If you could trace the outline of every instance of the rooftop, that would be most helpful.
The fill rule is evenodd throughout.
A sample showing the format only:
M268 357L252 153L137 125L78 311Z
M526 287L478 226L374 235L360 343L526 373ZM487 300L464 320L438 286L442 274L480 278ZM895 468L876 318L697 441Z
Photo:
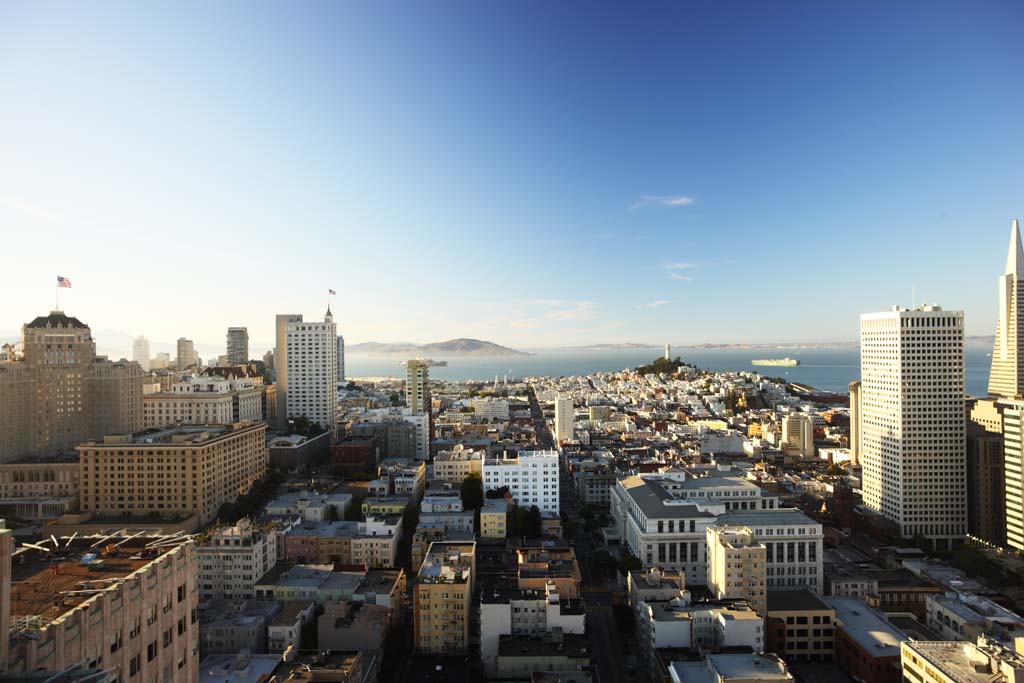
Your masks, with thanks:
M212 655L207 657L200 662L199 669L200 674L199 683L247 683L257 680L260 676L269 675L281 661L281 655L253 655L240 653L229 655Z
M254 423L242 422L235 425L179 426L166 429L151 429L129 435L109 435L96 439L87 441L81 447L122 447L126 445L143 446L184 446L212 442L241 432L265 429L264 423Z
M796 508L782 508L771 510L728 512L718 517L717 525L761 527L766 526L782 526L803 525L811 527L821 527L820 523L812 519Z
M499 642L499 657L554 657L559 656L571 658L589 658L589 640L586 635L576 634L563 634L560 639L554 638L548 639L526 636L501 636Z
M39 316L24 326L30 328L63 327L68 328L72 327L79 328L87 328L88 326L75 317L69 316L58 310L53 310L46 316Z
M876 657L898 657L900 652L900 642L908 639L905 634L886 620L877 612L867 606L855 597L824 597L824 602L835 610L837 625L852 639L866 651L871 653Z
M827 611L832 609L813 593L806 589L796 590L772 590L768 591L767 607L769 612L814 611Z
M983 649L976 647L974 643L959 641L905 641L904 646L916 653L933 666L958 683L990 683L1007 679L1000 676L994 676L990 664L992 660L1008 663L1014 670L1024 668L1024 661L1011 650L993 643Z

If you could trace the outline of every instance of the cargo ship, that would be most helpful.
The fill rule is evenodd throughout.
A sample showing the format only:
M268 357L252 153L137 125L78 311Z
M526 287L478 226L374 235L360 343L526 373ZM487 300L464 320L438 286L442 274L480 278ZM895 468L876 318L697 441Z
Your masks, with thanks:
M790 358L777 359L756 359L751 361L752 365L763 366L783 366L787 367L799 365L799 360Z

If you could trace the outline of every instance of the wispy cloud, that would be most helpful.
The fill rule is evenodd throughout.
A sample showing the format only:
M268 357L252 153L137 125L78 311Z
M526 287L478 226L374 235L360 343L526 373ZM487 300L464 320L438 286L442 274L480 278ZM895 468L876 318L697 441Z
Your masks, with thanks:
M668 263L663 266L667 271L687 270L700 268L710 264L703 262L674 262L672 263Z
M658 195L642 195L634 204L630 206L627 212L633 211L640 208L652 206L677 207L689 206L695 203L695 199L692 197L680 195L656 196Z
M675 272L670 272L669 275L670 279L686 282L692 282L695 277Z
M54 212L44 208L32 205L10 197L0 197L0 207L4 207L32 216L50 221L57 222L62 221L61 216Z
M641 304L636 307L639 309L651 309L660 307L672 303L668 300L656 300L650 302Z

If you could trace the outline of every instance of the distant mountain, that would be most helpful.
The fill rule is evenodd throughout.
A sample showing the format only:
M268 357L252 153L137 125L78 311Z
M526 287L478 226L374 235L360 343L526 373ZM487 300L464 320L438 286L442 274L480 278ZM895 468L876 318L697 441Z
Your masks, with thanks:
M450 340L425 344L415 344L408 342L387 343L367 342L346 346L346 354L379 355L402 355L411 357L424 356L466 356L489 357L526 356L530 354L487 341L465 338L458 338Z

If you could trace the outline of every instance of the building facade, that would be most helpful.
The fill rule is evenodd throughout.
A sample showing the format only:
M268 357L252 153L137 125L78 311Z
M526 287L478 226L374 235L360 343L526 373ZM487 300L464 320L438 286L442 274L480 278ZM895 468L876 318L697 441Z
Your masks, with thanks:
M429 365L427 361L420 359L406 361L406 406L415 414L429 414L431 409L431 401L429 387Z
M555 410L554 424L555 438L556 442L561 444L573 440L574 416L573 398L560 395L554 400Z
M267 395L272 389L263 385L262 376L253 369L246 366L207 368L202 374L189 376L170 386L169 390L148 394L143 397L145 428L160 428L172 425L207 425L228 424L241 421L268 421L270 417L265 410L274 403Z
M900 534L907 538L919 536L929 539L938 547L950 547L966 535L967 523L963 339L963 313L930 305L911 310L896 307L887 312L861 315L862 421L861 459L863 470L863 498L865 507L898 524Z
M414 646L418 652L442 654L467 654L469 646L471 611L475 577L475 543L460 543L436 542L430 546L419 570L413 587L414 633Z
M284 363L285 371L283 377L279 374L278 383L284 385L286 410L285 421L301 416L333 433L337 421L337 358L336 327L329 307L322 322L303 322L301 316L287 316L295 319L285 321L284 336L284 353L278 348L277 354L284 357L277 360L279 367Z
M249 357L249 335L246 327L229 327L227 331L226 340L226 347L228 364L233 365L243 365L248 363Z
M247 519L243 519L234 525L217 528L200 538L197 550L199 557L199 591L201 600L217 599L240 600L254 598L254 585L277 562L277 533L269 528L255 526Z
M707 528L707 570L708 588L717 599L736 598L745 599L757 613L762 615L766 613L767 601L766 546L756 538L753 531L748 527L713 526Z
M196 365L196 361L197 355L195 351L193 341L182 337L177 340L176 347L176 369L180 372L188 368Z
M132 357L135 362L139 364L142 369L147 372L150 370L150 348L149 341L143 335L139 335L133 342L133 352Z
M25 455L52 455L70 450L85 440L106 434L139 431L143 425L142 399L145 374L137 363L125 360L113 362L97 355L90 328L80 321L59 311L53 311L47 316L38 317L22 327L22 353L0 361L0 463Z
M267 455L264 424L249 424L244 422L217 427L182 427L134 436L109 436L87 442L78 447L80 471L81 511L113 516L161 514L196 515L203 524L213 521L222 503L232 503L266 473Z
M553 451L529 451L519 452L518 457L502 459L488 459L483 462L483 484L485 492L507 487L513 498L513 503L519 506L528 507L535 505L543 512L559 512L559 453Z
M1004 274L998 277L998 318L992 358L988 392L990 397L1024 398L1024 339L1019 335L1024 325L1024 283L1020 279L1024 272L1024 256L1018 220L1013 219L1009 247Z

